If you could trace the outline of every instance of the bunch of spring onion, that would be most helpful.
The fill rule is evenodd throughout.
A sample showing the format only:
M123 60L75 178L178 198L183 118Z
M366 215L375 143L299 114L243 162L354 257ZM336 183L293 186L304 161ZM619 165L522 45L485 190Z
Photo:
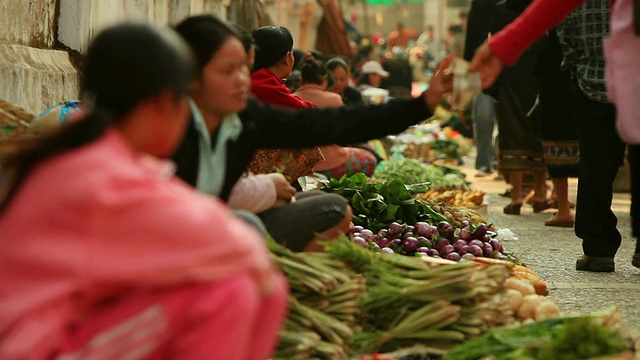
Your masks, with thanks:
M332 242L327 248L330 254L350 265L354 270L363 274L367 281L367 293L360 301L360 306L363 313L360 323L362 330L355 335L353 346L356 353L369 353L374 350L384 352L419 344L433 348L448 349L472 337L480 335L486 329L475 313L478 305L489 299L501 288L504 281L510 274L511 268L506 265L485 266L473 261L454 263L446 263L428 258L410 257L373 252L351 241L345 240Z
M360 310L358 303L365 290L365 279L351 270L343 262L334 259L327 254L311 253L294 253L270 240L269 246L274 260L284 273L289 281L291 291L289 312L274 359L309 359L313 358L342 359L348 358L352 352L351 345L354 334L353 328L358 320Z

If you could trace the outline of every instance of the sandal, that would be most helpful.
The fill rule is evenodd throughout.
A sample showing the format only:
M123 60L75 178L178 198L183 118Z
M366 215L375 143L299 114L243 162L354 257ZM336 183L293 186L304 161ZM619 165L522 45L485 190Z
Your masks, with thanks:
M504 214L513 215L520 215L521 207L522 207L522 203L516 203L518 204L511 203L503 208L503 212Z
M615 268L614 257L590 257L583 254L576 262L576 270L580 271L601 272L614 272Z
M574 219L572 218L568 218L564 219L558 218L555 215L549 219L545 220L545 223L544 221L545 226L561 227L568 228L573 228L574 226Z
M535 213L539 213L543 211L551 208L551 207L548 201L533 201L531 204L533 208L533 212Z

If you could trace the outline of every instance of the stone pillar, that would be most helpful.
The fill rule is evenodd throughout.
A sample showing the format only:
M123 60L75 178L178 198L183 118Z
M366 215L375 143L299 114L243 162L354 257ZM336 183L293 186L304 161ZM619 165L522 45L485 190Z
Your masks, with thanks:
M322 7L318 4L317 0L275 0L277 1L268 2L266 8L274 22L277 25L285 27L289 30L294 38L294 48L304 50L314 50L317 36L318 27L323 15Z
M0 0L0 39L0 43L9 44L16 44L42 48L53 48L55 40L55 20L57 0L42 0L38 1L20 0Z
M124 20L140 20L151 21L158 24L172 24L180 21L190 15L208 13L216 15L224 19L227 0L96 0L60 0L60 11L58 25L58 38L65 45L82 53L86 51L88 43L95 34L105 27Z
M205 13L212 13L225 19L225 9L231 0L0 0L0 97L5 99L35 114L61 102L78 98L78 74L72 65L66 52L54 50L57 46L56 40L68 48L84 54L91 38L104 27L126 19L140 19L160 24L175 23L190 15Z
M0 44L0 97L20 106L28 111L37 115L48 107L67 100L77 99L78 94L78 78L76 70L71 64L67 53L63 51L33 48L29 46Z

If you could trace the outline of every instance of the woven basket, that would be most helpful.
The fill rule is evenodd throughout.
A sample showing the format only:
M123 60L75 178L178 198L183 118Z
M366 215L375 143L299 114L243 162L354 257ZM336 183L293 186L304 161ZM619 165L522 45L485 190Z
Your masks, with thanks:
M31 122L37 117L22 108L5 100L0 99L0 139L5 139L25 134L28 130Z

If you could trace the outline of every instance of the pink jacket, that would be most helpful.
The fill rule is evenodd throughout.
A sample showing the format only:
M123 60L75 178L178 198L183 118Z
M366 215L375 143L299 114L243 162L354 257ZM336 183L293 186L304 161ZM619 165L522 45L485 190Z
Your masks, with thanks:
M248 270L258 278L272 266L263 241L255 231L233 216L223 204L213 198L202 196L157 166L150 167L142 163L118 132L111 130L100 139L79 149L49 160L34 170L0 218L0 358L5 360L22 359L46 359L64 336L65 329L99 302L140 287L167 287L196 282L213 282Z
M619 136L627 143L636 145L640 144L640 102L638 98L640 91L640 51L640 36L636 35L634 31L633 0L616 0L612 8L610 25L611 29L610 37L604 39L604 46L606 69L606 84L609 97L616 106L617 114L617 127Z
M324 90L320 85L314 84L304 84L293 94L298 96L302 99L316 104L318 108L331 107L340 107L344 105L340 95ZM325 160L315 166L314 170L319 171L330 170L344 163L348 156L347 151L338 145L330 145L320 147Z

